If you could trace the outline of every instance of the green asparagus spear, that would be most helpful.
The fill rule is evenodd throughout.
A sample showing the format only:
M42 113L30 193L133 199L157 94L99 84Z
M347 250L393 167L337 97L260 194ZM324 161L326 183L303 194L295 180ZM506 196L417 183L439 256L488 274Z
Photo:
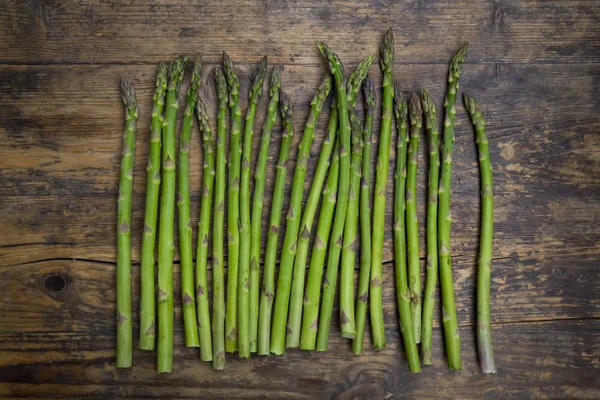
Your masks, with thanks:
M213 361L211 331L207 285L207 263L210 228L211 211L215 173L214 142L207 112L204 104L200 98L199 91L196 106L196 112L202 136L204 157L202 192L198 226L196 277L196 290L197 312L201 359L203 361Z
M156 231L160 182L161 130L163 119L163 111L167 81L167 69L164 63L160 63L157 70L156 87L153 100L152 121L151 126L149 160L148 158L144 232L142 242L140 305L140 329L139 350L154 350L155 338L155 259Z
M332 103L330 118L328 127L327 136L323 142L319 156L315 173L311 186L307 201L303 212L298 241L296 257L294 261L294 266L291 296L290 300L288 320L288 334L286 338L286 347L297 347L300 345L302 312L306 266L310 235L323 185L330 163L331 155L337 131L338 121L337 109L335 103Z
M393 97L393 86L394 41L392 28L386 34L382 43L380 64L383 76L382 113L380 130L378 159L376 167L376 178L374 190L372 244L372 260L370 290L370 314L373 346L377 349L385 348L386 344L383 318L382 285L383 244L384 240L386 194L389 160L389 153L391 138Z
M349 153L351 146L350 140L351 130L348 112L347 82L343 66L337 55L324 43L320 43L318 47L322 54L328 61L331 72L334 78L336 90L336 98L339 115L340 156L340 167L337 200L329 250L326 274L323 286L323 297L320 316L316 347L318 351L325 351L328 346L328 339L335 292L340 255L343 243L343 235L348 199L350 180L350 160Z
M260 264L261 234L265 186L266 180L266 172L272 131L277 119L277 115L279 100L279 92L281 85L279 67L275 66L272 70L269 93L270 98L266 117L263 127L257 165L255 171L255 180L251 221L251 245L250 272L251 276L250 293L250 345L252 353L258 351L262 354L269 354L270 340L268 334L259 336L263 340L259 341L258 329L259 325L260 272L259 270ZM268 322L261 326L269 332L270 326L270 317Z
M422 110L419 98L413 91L410 99L409 106L410 126L411 124L407 156L406 199L406 223L408 266L408 279L411 302L411 312L413 324L414 336L416 343L420 343L421 331L421 286L420 255L418 231L418 219L416 207L416 186L418 159L418 151L420 140L420 133L422 126Z
M176 143L175 133L177 112L179 107L178 94L188 57L183 56L174 60L169 67L169 80L167 88L165 115L162 130L162 179L159 234L158 257L158 332L157 367L158 373L171 372L173 359L173 273L174 231L175 183Z
M238 349L237 330L237 293L239 262L239 249L240 201L239 197L240 185L241 155L242 151L241 142L241 111L239 103L239 81L232 61L225 51L223 54L223 66L228 86L231 124L230 131L228 170L228 191L227 204L228 208L227 225L228 238L227 242L228 248L228 265L226 323L226 352L233 352Z
M324 262L336 203L339 174L339 136L334 133L336 137L334 147L335 151L331 163L325 188L322 194L322 204L310 261L303 308L300 348L306 350L314 350L316 345L319 309ZM339 121L336 102L333 100L329 127L332 128L331 121L335 121L336 130ZM327 130L331 137L331 130Z
M363 140L364 144L362 158L362 174L360 192L360 266L355 313L356 317L356 335L352 345L353 352L358 355L362 354L366 313L367 307L369 284L371 265L371 207L370 203L371 199L370 186L372 137L373 115L375 104L375 93L374 82L368 73L362 87L363 89L365 112L365 119L363 133Z
M182 311L184 324L186 347L199 347L197 319L196 318L192 240L192 227L190 215L189 162L190 138L193 125L194 113L198 90L201 83L201 72L202 66L200 57L196 56L194 63L190 85L186 94L187 102L182 123L179 144L178 183L178 213L181 277Z
M228 96L226 79L221 68L216 68L215 73L218 101L217 133L216 150L216 167L214 191L215 192L214 203L213 232L213 255L212 259L213 273L213 302L212 325L213 368L219 370L225 369L225 306L224 252L224 214L226 170L225 141L227 126L227 106Z
M490 158L488 140L485 128L486 124L482 116L481 110L475 99L467 94L463 94L463 99L475 129L479 156L481 188L481 215L480 244L477 277L477 342L480 365L484 373L496 373L491 331L490 310L490 287L492 252L494 207L493 184L493 176Z
M422 325L421 336L421 347L423 364L428 365L432 364L432 328L438 270L437 233L438 184L439 174L439 146L438 131L436 125L436 108L433 100L426 89L422 87L421 94L421 102L425 117L425 123L429 144L429 169L428 192L427 221L427 261L425 289L423 299Z
M356 170L354 161L359 161L362 165L362 129L357 118L357 131L352 134L352 146L355 151L360 150L360 154L352 155L361 159L352 161L350 168L350 184L348 206L345 223L341 263L340 292L340 316L342 337L354 338L356 334L354 307L354 270L357 244L356 237L360 188L360 178L362 174L362 166L358 165ZM372 55L365 58L351 75L348 80L347 94L348 106L350 110L354 109L356 96L368 71L376 56ZM357 139L361 144L355 144L354 140L357 134ZM350 112L351 126L353 112Z
M286 332L291 339L296 339L289 343L287 347L298 347L299 328L294 332L289 325L286 329L294 260L296 253L301 214L301 210L306 172L317 121L332 85L331 77L328 73L322 81L312 101L309 115L299 147L292 185L289 209L286 216L286 228L281 255L279 272L277 284L271 333L271 352L277 354L283 354L285 346ZM303 289L296 292L302 297ZM304 274L304 267L301 273Z
M354 110L350 111L350 119L352 127L352 162L350 170L351 174L348 202L343 239L343 246L341 260L340 293L340 316L341 328L343 337L354 338L356 330L355 324L354 301L354 271L356 259L357 246L358 244L357 231L359 208L360 184L362 173L362 150L363 146L362 139L362 128L359 120Z
M267 60L266 55L257 65L253 79L253 83L249 93L248 106L245 122L241 171L240 204L240 239L238 285L238 311L237 315L238 333L238 349L240 358L250 358L251 347L250 340L250 306L249 302L250 282L250 253L251 243L250 220L250 169L252 150L252 141L254 133L254 122L257 104L261 96L264 77L267 69ZM258 268L255 263L254 268Z
M454 295L451 258L450 241L451 219L450 204L452 169L452 157L454 141L455 100L459 87L459 79L462 66L466 56L468 44L466 42L454 56L450 64L448 78L448 88L444 106L445 112L441 174L438 192L439 203L438 214L438 243L440 278L440 283L442 295L442 300L444 335L448 362L448 367L453 370L462 370L462 364L460 350L460 340Z
M121 368L131 367L132 361L132 324L131 301L131 213L133 170L135 148L136 126L138 116L138 110L134 88L127 78L121 77L121 93L126 113L126 127L123 139L123 148L120 172L118 203L117 268L117 336L116 367Z
M394 252L397 306L399 313L400 328L409 365L409 369L413 372L420 372L420 362L414 334L410 296L407 274L407 264L405 213L405 192L407 173L407 154L408 138L407 134L408 116L408 106L402 95L401 85L396 81L395 88L395 110L397 133L396 167L394 178L395 182L394 201Z
M293 111L291 99L280 89L280 102L279 106L283 125L283 131L278 163L276 168L276 172L269 225L269 229L267 235L267 241L263 279L263 286L260 305L259 324L259 344L258 353L262 355L268 355L271 342L271 317L273 305L276 256L280 225L281 215L287 171L287 166L293 135Z

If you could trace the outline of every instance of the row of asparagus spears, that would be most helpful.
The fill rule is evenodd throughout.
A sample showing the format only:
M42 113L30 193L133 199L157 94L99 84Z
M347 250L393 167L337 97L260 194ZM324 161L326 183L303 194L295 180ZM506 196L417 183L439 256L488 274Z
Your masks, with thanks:
M153 351L157 337L158 372L171 372L173 359L173 299L174 211L177 203L183 320L186 347L200 347L201 360L210 361L215 369L224 369L226 352L238 352L242 359L252 354L282 354L286 347L326 351L339 271L340 278L340 321L342 337L352 339L352 352L362 354L368 305L373 348L380 349L386 346L383 317L382 274L387 181L394 116L397 130L393 222L396 290L401 332L410 370L414 372L432 361L432 326L438 271L440 276L446 355L450 369L461 370L460 340L453 286L450 244L450 205L455 109L461 71L468 45L461 47L450 63L441 154L434 102L426 89L405 99L399 83L393 81L394 41L391 28L384 37L380 58L383 80L381 125L374 191L370 186L373 119L376 102L375 85L368 72L376 56L365 57L348 78L339 57L323 42L317 46L330 67L310 104L310 111L297 153L278 273L275 283L278 246L287 173L293 136L293 104L282 88L279 68L274 66L270 77L268 110L263 127L251 196L251 163L255 116L267 70L267 57L261 59L253 73L243 131L239 80L232 60L224 52L222 68L214 68L218 102L217 131L214 137L200 92L202 62L196 56L185 105L177 155L175 126L179 107L178 96L188 57L176 58L169 67L159 64L152 116L142 251L139 349ZM138 112L134 90L128 79L122 77L121 86L126 115L118 204L117 314L117 368L132 365L131 259L130 234L133 160ZM489 295L493 209L492 176L485 126L477 101L465 94L463 100L477 132L482 190L482 219L477 298L478 347L483 372L495 372L490 326ZM427 260L425 287L421 297L421 277L416 196L419 141L424 119L428 139L429 171L426 238ZM195 273L194 277L189 174L190 136L195 116L201 133L204 161ZM263 260L260 255L268 153L278 111L283 125ZM306 203L302 209L304 183L317 121L330 92L334 92L329 122ZM207 262L212 262L212 317L208 297ZM360 122L355 101L362 88L365 120ZM155 255L157 220L161 220L158 232L158 280L155 293ZM228 160L225 149L228 111L230 120ZM355 291L354 269L359 254L359 283ZM209 237L212 227L212 256L209 260ZM316 228L309 259L310 238ZM321 198L321 214L315 215ZM158 298L158 322L154 315ZM227 258L224 253L226 227ZM224 265L227 259L227 280Z

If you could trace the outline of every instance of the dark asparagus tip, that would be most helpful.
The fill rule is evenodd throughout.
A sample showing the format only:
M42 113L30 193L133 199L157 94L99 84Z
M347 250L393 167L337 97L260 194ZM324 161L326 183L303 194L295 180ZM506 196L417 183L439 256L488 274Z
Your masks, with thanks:
M417 96L415 92L412 92L411 94L409 108L411 113L411 117L416 119L417 120L421 119L422 113L421 103L418 96Z
M372 113L375 105L375 88L373 80L370 74L367 74L363 83L362 87L365 104L366 104L368 113Z
M136 101L135 92L134 88L129 80L125 77L121 76L120 81L121 91L121 95L124 105L128 107L128 108L132 108L136 107Z
M400 98L402 98L402 91L403 89L401 84L398 80L394 82L394 85L395 97Z
M280 90L280 100L279 104L281 117L286 123L291 123L293 115L293 105L291 100L287 94L282 90Z

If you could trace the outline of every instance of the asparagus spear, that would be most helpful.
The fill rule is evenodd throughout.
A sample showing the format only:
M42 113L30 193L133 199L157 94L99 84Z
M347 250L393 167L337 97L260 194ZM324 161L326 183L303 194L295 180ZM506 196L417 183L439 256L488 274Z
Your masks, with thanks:
M227 226L228 238L227 242L228 250L227 302L226 315L226 352L233 352L238 349L237 330L237 294L239 259L239 249L240 201L239 196L240 192L241 146L241 112L239 102L239 81L232 61L225 51L223 54L223 67L228 84L230 115L231 119L228 166L229 164L227 207L228 205Z
M136 126L138 115L138 110L134 88L126 77L121 77L121 96L125 106L126 122L126 127L123 139L123 148L120 172L118 203L117 265L117 336L116 367L121 368L131 367L132 361L132 324L131 301L131 212L133 169L135 148Z
M360 151L360 154L353 154L353 160L350 166L350 184L348 206L345 223L341 261L340 294L340 316L342 337L355 338L356 332L354 306L354 271L357 243L356 233L357 227L359 198L360 194L360 179L362 172L362 148L362 130L357 118L356 133L353 126L352 141L353 150ZM365 58L357 67L348 80L347 94L348 106L350 110L354 109L356 97L366 75L376 56L372 55ZM350 112L351 126L353 112ZM356 137L358 141L359 145L354 143ZM354 160L355 156L360 159Z
M213 368L219 370L224 369L225 361L225 295L224 288L225 284L223 263L224 255L224 213L225 191L226 162L225 149L225 138L227 127L227 104L228 96L226 79L221 68L216 68L215 73L219 110L217 119L216 164L215 182L214 189L215 194L214 201L213 234L213 255L212 259L213 273L213 302L212 325Z
M208 237L210 233L210 224L212 201L215 175L214 142L207 112L204 104L200 98L200 93L199 91L196 106L196 112L203 142L204 161L202 190L199 222L198 227L196 277L196 287L197 315L200 345L201 361L212 361L212 348L211 331L207 285L207 268L208 246Z
M306 350L314 350L317 336L318 318L323 270L328 241L336 203L338 183L339 179L339 135L335 141L335 152L332 159L325 188L322 194L322 204L311 256L304 300L302 320L302 331L300 344L300 348ZM334 99L330 120L334 120L337 128L338 119L336 103ZM332 131L328 130L330 136Z
M427 221L427 259L426 280L423 301L421 340L421 347L423 364L428 365L432 364L432 327L438 271L437 230L438 189L439 169L439 147L438 132L436 126L436 107L427 89L422 88L421 93L421 100L422 106L425 116L425 124L429 142L429 169L428 192Z
M366 313L367 307L371 261L371 210L370 202L371 198L370 187L371 163L373 113L375 105L375 92L374 83L370 75L367 75L362 87L363 89L365 112L365 120L363 132L363 140L364 144L362 158L362 175L360 191L360 266L355 313L356 315L356 335L352 345L353 352L358 355L362 354Z
M438 220L438 243L440 278L442 297L444 335L449 369L457 370L463 369L460 352L460 340L454 295L450 249L450 235L451 221L450 204L452 169L452 157L454 141L455 100L459 85L459 79L462 66L466 56L468 44L466 42L454 56L450 64L448 78L448 88L444 106L445 110L441 174L438 192L439 197Z
M348 199L350 179L350 161L349 157L351 129L348 115L347 84L344 68L338 56L324 43L320 43L318 47L322 54L328 61L331 72L334 78L336 90L336 98L339 115L340 149L340 170L335 214L329 247L329 253L325 280L323 284L323 294L317 339L317 351L323 351L327 349L331 317L341 250L343 243L343 235Z
M382 291L382 270L386 195L392 120L393 92L393 79L392 74L394 59L394 41L392 28L386 34L382 43L380 64L383 76L382 113L380 130L378 159L376 169L376 178L375 182L372 241L372 258L370 292L370 314L373 346L378 350L386 346L383 316Z
M315 173L302 217L300 228L300 237L298 238L297 253L294 262L294 266L291 296L290 300L288 320L288 334L286 338L286 345L289 347L298 347L300 344L301 323L306 266L310 235L323 184L330 164L331 155L337 131L338 121L337 109L335 103L332 103L327 135L322 145Z
M299 147L292 185L289 209L286 216L286 228L280 261L280 266L276 291L273 319L271 333L271 353L282 354L285 348L286 330L289 337L299 337L299 331L296 335L289 325L286 329L294 260L296 253L301 214L301 210L306 172L317 121L332 84L329 73L323 79L312 101L309 115ZM288 344L288 347L298 347L298 338ZM302 290L298 290L296 294L302 295ZM301 273L304 274L304 268Z
M477 342L480 365L484 373L496 373L491 331L490 314L490 287L492 252L494 206L493 185L493 175L490 159L488 139L485 128L486 124L482 116L481 110L475 99L467 94L463 94L463 99L475 129L479 156L481 188L481 217L480 244L477 277Z
M251 243L250 220L250 167L252 151L252 140L254 133L254 122L256 111L256 107L261 95L264 78L267 66L267 60L266 55L257 65L253 79L253 83L249 93L248 106L245 122L241 171L240 204L240 239L238 285L238 311L237 315L238 333L238 349L240 358L249 358L251 349L250 338L250 306L249 302L250 280L250 251ZM256 264L252 267L257 268Z
M163 111L167 81L167 69L164 63L160 63L157 70L156 87L153 100L153 104L150 143L150 150L147 169L147 178L144 232L142 242L141 273L140 308L140 330L139 349L144 350L154 350L155 336L155 282L154 278L155 260L155 246L160 180L161 129L163 121Z
M412 323L414 331L414 336L416 343L420 343L421 331L421 286L420 255L418 231L418 219L416 207L416 184L418 160L418 151L420 140L419 136L422 126L422 110L419 98L413 91L410 99L409 106L410 126L411 124L407 156L406 199L406 227L408 255L408 276L409 290L411 301L411 307Z
M343 240L343 246L341 260L340 295L340 316L341 328L343 337L354 338L356 330L354 316L354 272L356 257L357 239L357 231L359 207L359 200L362 171L362 128L359 120L354 110L350 111L350 119L352 127L352 162L350 170L351 174L351 178Z
M157 367L158 373L172 372L173 350L173 270L174 236L175 177L176 148L175 141L175 134L177 111L179 107L178 100L178 94L188 57L183 56L174 60L169 67L169 80L167 88L165 117L162 128L162 178L158 256L158 334Z
M405 192L407 173L407 152L408 138L407 134L408 116L408 106L402 95L402 88L397 81L395 87L395 107L396 125L398 134L396 145L396 158L394 202L394 252L397 305L399 313L400 328L403 338L405 350L409 364L409 369L413 372L420 372L420 362L414 334L409 287L408 284L406 260L407 256L406 247L405 214Z
M283 125L283 131L278 163L276 168L276 172L269 225L269 229L267 235L267 241L263 279L263 286L260 305L259 322L259 344L258 353L262 355L268 355L271 341L270 334L272 307L273 305L276 255L278 240L286 177L287 173L287 166L293 135L293 126L292 121L293 115L293 111L291 99L280 89L280 102L279 106Z
M268 335L260 335L264 341L260 347L257 343L259 338L258 332L259 324L260 272L259 274L261 239L261 233L266 173L272 131L276 122L279 100L279 92L281 85L279 68L276 65L272 70L269 93L270 97L267 114L263 127L257 165L255 171L255 180L251 221L251 238L250 277L251 281L250 288L250 346L252 353L262 348L261 354L268 354L270 345ZM265 323L262 327L270 330L270 323Z
M178 216L181 274L182 309L184 324L186 347L199 347L198 329L196 317L193 263L192 234L192 226L190 216L189 161L190 139L194 116L194 110L197 97L197 93L201 83L201 72L202 66L200 57L196 56L194 63L190 85L186 94L187 102L182 123L179 145L178 184Z

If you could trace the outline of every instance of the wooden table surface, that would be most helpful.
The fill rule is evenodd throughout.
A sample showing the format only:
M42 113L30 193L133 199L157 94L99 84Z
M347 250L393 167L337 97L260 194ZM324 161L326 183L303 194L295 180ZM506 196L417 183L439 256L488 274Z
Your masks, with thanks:
M0 397L52 397L227 398L271 396L277 398L600 398L600 1L457 0L453 1L308 1L144 1L6 0L0 10L0 300ZM124 110L119 96L119 74L131 78L137 91L140 111L134 180L133 246L134 272L134 342L138 334L137 302L149 124L156 64L184 53L200 53L205 61L203 95L214 117L215 96L211 73L225 49L240 68L243 99L248 89L248 74L263 55L282 67L283 86L295 103L295 130L302 131L310 99L327 68L315 45L320 39L331 45L351 70L363 56L377 52L383 33L393 26L396 39L395 76L407 91L427 86L441 111L449 59L465 40L471 43L460 87L478 98L488 123L496 202L491 305L498 375L482 375L476 360L474 299L479 217L478 172L474 134L461 101L457 102L456 139L452 205L452 252L464 371L448 371L443 351L439 301L434 324L434 363L418 375L409 373L399 335L394 288L391 222L392 210L388 200L384 266L384 309L388 347L381 351L372 351L368 333L363 357L351 354L349 342L340 338L336 310L328 353L289 350L281 357L255 357L244 362L229 354L225 372L217 372L198 360L198 350L184 348L179 295L176 291L175 363L172 375L155 374L155 353L134 351L134 367L123 371L114 368L116 333L115 307L116 203ZM191 171L193 216L197 221L201 165L199 133L193 130ZM419 168L421 256L424 260L424 214L426 174ZM329 112L322 113L311 156L316 160ZM278 136L272 146L268 179L272 183ZM257 126L263 126L265 97L258 111ZM379 87L382 77L376 64L370 71ZM420 153L421 166L426 161L423 144ZM272 187L268 185L266 203L268 209ZM295 160L299 133L291 153ZM377 109L375 139L380 125ZM307 177L315 173L312 162Z

